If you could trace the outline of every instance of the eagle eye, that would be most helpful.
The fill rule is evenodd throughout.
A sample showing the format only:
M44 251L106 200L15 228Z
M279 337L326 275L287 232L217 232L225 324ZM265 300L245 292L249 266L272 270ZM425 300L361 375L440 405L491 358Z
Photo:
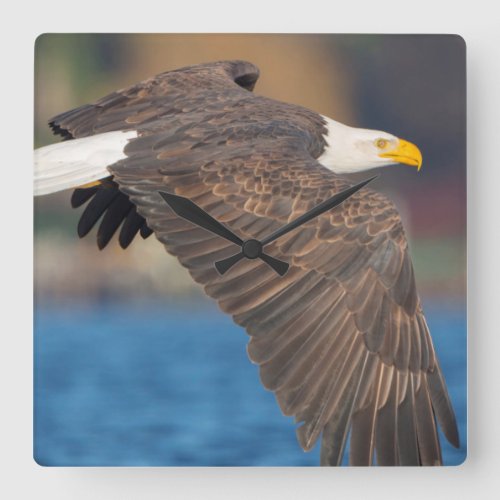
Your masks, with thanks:
M387 147L388 143L389 142L385 139L380 138L376 140L376 146L380 149L384 149Z

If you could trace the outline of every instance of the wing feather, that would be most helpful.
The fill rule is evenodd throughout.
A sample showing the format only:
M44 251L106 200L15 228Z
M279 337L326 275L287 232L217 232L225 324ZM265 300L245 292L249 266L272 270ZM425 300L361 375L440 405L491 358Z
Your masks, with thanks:
M353 383L348 384L339 399L337 404L340 410L333 413L333 415L324 427L322 435L322 441L320 461L321 465L337 466L341 464L354 406L361 388L364 384L368 383L371 372L371 368L375 365L375 359L371 356L369 352L365 352L364 357L359 363L357 369L352 375Z
M143 217L138 214L135 205L133 205L132 208L125 219L122 228L120 232L119 239L120 246L125 249L129 246L137 234L140 230L145 221L144 221Z
M382 394L381 397L382 406L378 409L375 429L376 441L375 445L377 461L378 465L388 466L398 464L397 443L397 413L398 391L398 383L399 377L396 369L392 366L384 372L384 382L387 395Z
M417 388L415 395L415 416L417 435L417 440L420 458L422 465L438 465L442 463L440 446L435 422L433 412L428 386L425 380L422 380L420 384L415 384Z
M355 327L350 317L346 317L339 323L339 327L337 333L329 338L324 350L319 356L316 363L311 370L303 375L303 381L296 387L290 390L277 392L278 401L283 412L287 415L296 415L299 420L299 413L312 405L314 410L315 405L313 401L318 394L324 394L328 386L332 379L338 376L337 370L339 369L343 360L348 353L351 340L355 335Z
M349 460L350 465L364 466L368 466L372 465L375 446L375 427L377 415L377 410L384 370L387 367L380 362L376 364L376 373L373 382L366 387L364 397L360 397L360 403L352 419L351 442Z
M415 396L413 378L411 375L406 374L406 389L402 400L398 407L397 432L397 436L399 460L401 465L419 465L420 461L419 448L418 449L416 426ZM400 379L403 377L400 374Z
M94 226L106 210L110 207L112 203L120 194L118 190L104 189L100 189L90 201L86 207L82 215L78 224L78 235L81 237L85 236Z
M433 371L427 373L427 379L432 405L438 421L446 437L455 447L459 448L459 436L458 434L456 420L448 393L439 364L436 364Z
M391 204L367 189L362 199L350 199L337 211L326 215L296 234L291 233L265 250L287 258L293 265L282 279L260 262L243 261L222 277L211 271L214 260L235 253L236 247L225 241L202 236L199 229L173 223L171 232L159 205L141 204L141 197L130 193L150 225L166 245L205 287L205 291L251 335L248 351L250 359L259 364L262 385L275 392L283 414L293 415L301 424L297 431L298 441L305 450L311 449L323 431L321 463L340 463L348 432L352 428L350 461L354 464L371 464L375 451L378 464L391 465L416 462L439 464L441 460L428 385L419 374L431 365L431 343L415 290L414 274L400 222ZM234 173L235 164L232 151L221 184L214 184L214 170L206 177L189 174L177 184L175 175L161 176L158 183L176 192L196 192L196 203L226 223L243 238L262 237L312 206L317 201L303 185L295 196L304 195L301 203L279 203L281 192L276 192L271 201L261 183L240 182L247 177ZM379 215L376 225L370 222L370 198ZM452 422L446 405L442 405L443 422ZM330 179L332 190L341 188L341 181L337 177ZM433 379L436 395L442 392L438 379ZM128 177L123 177L122 187L127 193ZM267 164L266 153L255 165ZM236 187L224 188L223 183L235 183ZM249 203L260 192L260 201ZM325 220L329 220L331 230L325 229ZM251 160L240 166L247 169ZM119 169L112 172L120 179ZM299 175L294 185L302 183ZM348 203L358 204L353 210ZM342 212L344 224L338 220ZM275 213L270 206L279 207Z

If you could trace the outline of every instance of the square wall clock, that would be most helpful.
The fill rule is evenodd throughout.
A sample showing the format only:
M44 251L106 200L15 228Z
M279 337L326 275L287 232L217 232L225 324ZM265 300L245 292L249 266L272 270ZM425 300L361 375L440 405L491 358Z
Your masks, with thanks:
M35 151L34 156L35 252L35 306L34 459L44 466L348 466L459 465L466 457L466 183L465 42L457 35L291 35L45 34L35 42Z

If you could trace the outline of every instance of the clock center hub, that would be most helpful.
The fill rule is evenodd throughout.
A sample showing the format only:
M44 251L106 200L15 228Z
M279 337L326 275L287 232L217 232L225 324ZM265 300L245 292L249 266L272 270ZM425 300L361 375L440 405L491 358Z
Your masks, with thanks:
M262 245L259 241L254 239L251 239L244 242L242 246L242 252L245 257L249 259L255 259L259 257L262 253Z

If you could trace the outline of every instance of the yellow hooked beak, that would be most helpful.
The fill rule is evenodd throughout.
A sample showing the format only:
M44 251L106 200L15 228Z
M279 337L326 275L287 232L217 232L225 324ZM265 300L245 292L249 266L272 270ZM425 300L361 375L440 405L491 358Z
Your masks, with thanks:
M402 139L399 139L397 146L393 149L384 152L379 154L380 157L385 158L390 158L395 162L409 165L416 166L418 171L420 170L422 163L422 156L420 151L417 146L409 142Z

